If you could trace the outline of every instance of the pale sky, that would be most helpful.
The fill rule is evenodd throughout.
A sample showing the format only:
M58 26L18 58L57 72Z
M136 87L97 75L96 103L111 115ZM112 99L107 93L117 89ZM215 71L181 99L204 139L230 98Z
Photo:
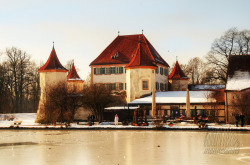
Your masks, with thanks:
M250 0L0 0L0 51L4 51L8 47L14 46L26 51L39 66L40 61L46 62L52 49L53 41L55 42L55 49L60 61L64 65L70 60L74 59L76 67L79 69L79 74L82 79L86 79L86 77L90 71L89 65L117 36L118 29L121 35L139 34L143 28L146 37L170 66L175 62L177 55L179 63L187 63L190 58L195 57L204 57L210 49L211 45L215 38L219 38L225 31L236 26L239 30L250 29Z

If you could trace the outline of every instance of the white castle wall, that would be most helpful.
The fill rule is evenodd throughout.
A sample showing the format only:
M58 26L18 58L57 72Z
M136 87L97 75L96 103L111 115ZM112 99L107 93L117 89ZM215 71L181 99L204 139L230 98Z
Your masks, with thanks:
M104 83L126 83L126 76L125 69L125 65L119 64L115 64L117 65L99 65L91 66L91 72L92 82L93 84ZM108 67L123 67L123 73L109 74L94 74L94 68L101 68L103 67L107 68Z
M166 75L163 74L163 75L160 74L160 70L158 73L155 73L156 77L155 80L156 78L156 83L157 81L160 85L160 83L166 84L168 84L168 74ZM167 85L167 89L164 90L167 91L168 91L168 85ZM168 68L166 67L162 67L164 68L168 70ZM160 91L160 87L159 86L159 90L156 91Z
M55 84L60 82L64 82L66 83L67 72L40 72L40 84L41 94L39 102L38 110L37 113L36 122L39 122L39 120L43 119L45 111L44 106L44 105L46 98L46 89L47 89L51 86L55 85Z
M127 80L127 91L126 89L127 95L127 102L130 102L137 98L140 98L142 95L149 94L152 92L153 88L155 88L155 70L153 69L149 69L140 68L136 69L128 69L127 72L126 76ZM146 90L143 89L142 82L145 80L149 81L148 82L148 89Z
M93 82L94 84L99 83L116 83L114 82L126 83L126 74L124 73L122 74L118 74L102 75L93 75Z

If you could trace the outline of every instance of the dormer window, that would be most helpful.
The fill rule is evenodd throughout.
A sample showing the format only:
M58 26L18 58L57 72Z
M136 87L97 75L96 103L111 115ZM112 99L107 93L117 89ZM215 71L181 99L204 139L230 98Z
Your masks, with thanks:
M119 55L118 50L115 55L111 56L111 59L114 59L118 57Z

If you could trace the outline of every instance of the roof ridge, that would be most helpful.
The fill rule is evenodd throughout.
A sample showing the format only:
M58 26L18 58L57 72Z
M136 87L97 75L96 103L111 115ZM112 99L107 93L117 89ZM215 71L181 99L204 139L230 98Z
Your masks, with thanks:
M149 48L147 42L146 37L142 34L141 34L143 37L145 41L146 45L147 48L150 53L150 55L154 62L156 61L153 56L152 53Z

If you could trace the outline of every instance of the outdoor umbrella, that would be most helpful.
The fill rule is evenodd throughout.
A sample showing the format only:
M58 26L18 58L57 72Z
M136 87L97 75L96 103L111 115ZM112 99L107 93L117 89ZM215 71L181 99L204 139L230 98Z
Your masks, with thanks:
M152 93L152 116L154 119L156 112L156 99L155 92L155 88L153 88Z
M186 100L186 117L191 117L190 112L190 98L189 89L187 89Z

